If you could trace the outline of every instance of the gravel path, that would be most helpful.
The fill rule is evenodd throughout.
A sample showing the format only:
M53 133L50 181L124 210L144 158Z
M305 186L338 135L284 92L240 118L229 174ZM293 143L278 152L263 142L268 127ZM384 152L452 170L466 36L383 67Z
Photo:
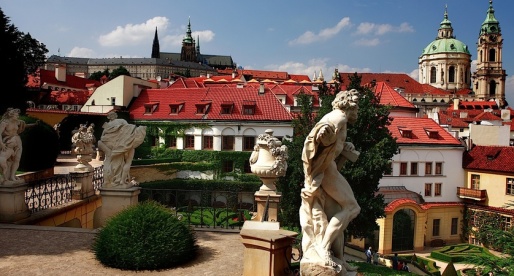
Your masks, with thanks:
M199 256L193 261L178 268L161 271L141 271L137 272L127 271L105 267L95 259L94 255L90 250L95 235L94 231L82 229L54 227L28 226L23 226L0 224L0 274L4 276L14 275L18 276L47 275L57 276L80 275L158 275L194 275L211 275L238 276L242 275L244 248L239 233L202 232L197 230L198 243L200 247Z

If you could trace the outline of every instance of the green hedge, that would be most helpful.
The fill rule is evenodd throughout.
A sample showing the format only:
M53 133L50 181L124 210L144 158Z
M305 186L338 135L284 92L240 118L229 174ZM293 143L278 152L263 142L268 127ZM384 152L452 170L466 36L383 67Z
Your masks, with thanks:
M440 260L446 262L451 262L455 263L460 262L464 262L468 259L470 255L474 255L491 254L488 250L482 247L477 246L470 244L459 244L457 245L451 245L443 247L437 250L432 251L430 255L432 258Z
M244 192L254 192L258 190L262 184L261 182L228 181L224 180L214 180L192 179L172 179L174 180L156 181L143 183L139 184L142 189L169 189L192 190L210 190L221 191Z

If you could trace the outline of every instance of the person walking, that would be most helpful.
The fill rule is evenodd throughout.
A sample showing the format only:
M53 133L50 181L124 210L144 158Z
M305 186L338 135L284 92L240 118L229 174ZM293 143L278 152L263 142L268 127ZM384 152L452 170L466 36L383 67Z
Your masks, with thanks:
M371 265L372 255L372 248L371 246L366 250L365 255L366 253L366 259L367 263L370 263Z
M374 265L378 265L379 263L379 255L378 251L375 251L373 255L373 263Z
M392 259L392 266L393 270L398 270L398 255L399 254L395 253Z

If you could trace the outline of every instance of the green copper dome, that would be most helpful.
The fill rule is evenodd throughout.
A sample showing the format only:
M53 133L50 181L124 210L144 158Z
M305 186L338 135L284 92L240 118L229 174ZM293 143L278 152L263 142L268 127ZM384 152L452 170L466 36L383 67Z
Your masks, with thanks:
M447 53L463 53L470 54L468 47L462 42L454 38L445 38L441 39L437 39L432 42L423 50L422 55L430 54Z
M494 14L494 10L492 4L492 0L490 0L489 3L489 7L486 16L486 18L482 24L480 32L480 35L485 34L497 34L501 32L500 26L499 25L499 21L495 18Z

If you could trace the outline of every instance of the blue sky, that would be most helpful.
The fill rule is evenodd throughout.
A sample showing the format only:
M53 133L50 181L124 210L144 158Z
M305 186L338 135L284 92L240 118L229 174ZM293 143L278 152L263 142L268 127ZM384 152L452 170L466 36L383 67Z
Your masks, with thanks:
M34 0L0 0L0 7L20 31L28 33L47 46L49 53L64 56L101 58L116 57L150 57L153 37L157 26L161 51L178 53L190 18L194 38L199 37L202 54L230 55L238 65L248 69L286 71L292 74L305 74L311 77L321 69L327 79L336 67L341 72L397 72L406 73L417 79L418 58L422 51L436 36L446 5L456 38L468 45L472 56L472 60L476 59L476 44L480 27L485 18L489 0L386 0L290 1L245 1L155 0L149 1L115 0L104 1ZM514 9L514 0L493 0L495 14L500 23L504 40L503 51L503 65L508 75L507 88L507 101L514 106L514 17L510 16Z

